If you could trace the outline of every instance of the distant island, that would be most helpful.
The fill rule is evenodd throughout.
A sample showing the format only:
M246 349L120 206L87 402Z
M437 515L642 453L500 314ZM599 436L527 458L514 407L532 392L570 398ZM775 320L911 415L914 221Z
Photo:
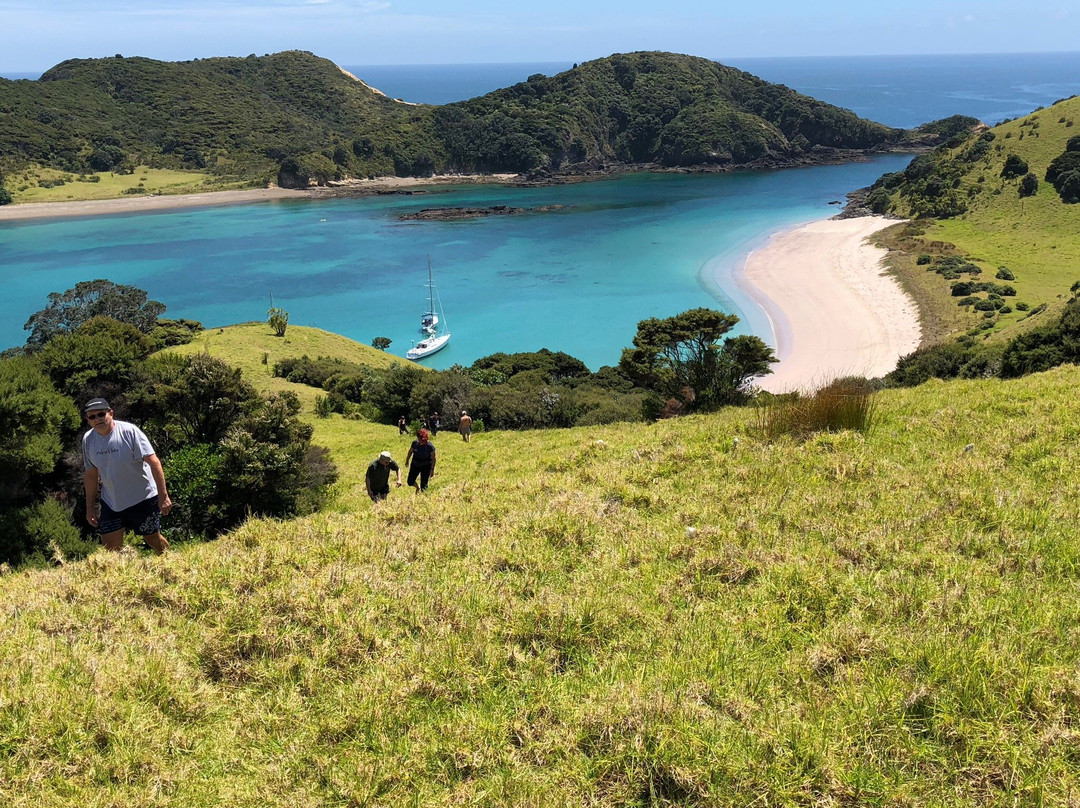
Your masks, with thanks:
M526 81L472 100L437 107L394 101L328 61L306 52L290 51L272 55L165 62L138 57L67 60L35 80L0 80L0 108L4 111L0 161L10 200L45 184L96 183L135 173L180 172L170 193L241 187L305 188L374 177L427 177L437 174L514 174L533 184L629 170L721 170L835 162L874 152L927 148L975 125L975 119L959 118L913 130L893 129L723 64L696 57L657 52L623 53L581 64L556 76L533 75ZM155 178L123 187L123 194L155 193Z

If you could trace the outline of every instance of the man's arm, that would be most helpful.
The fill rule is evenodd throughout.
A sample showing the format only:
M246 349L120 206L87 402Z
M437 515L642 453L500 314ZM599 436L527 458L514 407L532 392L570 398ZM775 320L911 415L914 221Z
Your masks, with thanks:
M432 446L431 457L431 464L430 475L434 476L435 472L436 462L436 451L434 446Z
M160 510L163 515L167 515L170 511L172 506L172 502L167 492L166 484L162 465L156 454L151 454L143 458L150 468L153 478L158 490L158 502Z
M92 467L84 471L84 487L86 495L86 520L92 527L97 528L99 523L96 505L99 489L99 473L97 468Z

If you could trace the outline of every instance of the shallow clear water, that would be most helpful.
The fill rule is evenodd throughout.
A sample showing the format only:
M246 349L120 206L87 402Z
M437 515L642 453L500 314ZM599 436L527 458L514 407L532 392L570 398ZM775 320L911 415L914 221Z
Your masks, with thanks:
M848 190L867 185L883 173L902 168L909 158L895 155L850 165L716 175L633 175L609 180L535 189L472 187L439 194L275 203L0 226L0 313L0 345L7 347L24 342L23 322L47 303L47 294L96 277L138 286L168 305L167 316L195 318L210 326L264 319L271 299L290 313L290 323L315 326L367 343L379 335L392 339L390 352L402 355L419 336L419 318L426 301L426 268L429 255L452 339L449 346L424 362L436 368L468 363L496 351L562 350L596 368L617 362L622 348L630 346L639 319L669 316L700 305L738 314L746 331L772 339L765 317L732 285L729 273L751 247L779 228L829 215ZM565 206L557 211L452 222L400 222L398 214L434 206Z
M425 304L426 258L430 255L453 338L449 347L424 362L436 367L468 362L495 351L562 349L596 367L617 362L621 349L630 345L638 320L707 304L739 315L742 329L772 339L762 313L731 284L730 271L753 246L778 229L832 214L831 202L908 162L906 156L889 156L868 164L708 176L646 175L544 189L469 188L441 195L251 205L148 215L0 225L0 349L24 342L23 322L47 303L47 294L98 277L138 285L169 306L167 316L196 318L211 326L265 318L271 300L290 311L291 322L335 331L366 343L378 335L392 338L391 352L402 355L419 336L418 321ZM907 127L961 112L992 123L1080 91L1080 53L991 55L741 59L722 61L890 125ZM353 67L354 73L393 96L432 104L460 100L523 80L532 72L555 74L570 64L533 64ZM400 222L396 214L425 206L566 205L560 212L458 222Z

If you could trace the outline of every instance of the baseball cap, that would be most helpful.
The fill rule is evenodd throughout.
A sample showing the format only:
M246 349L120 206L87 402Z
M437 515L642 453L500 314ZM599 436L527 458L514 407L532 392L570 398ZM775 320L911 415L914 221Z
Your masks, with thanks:
M383 459L392 460L391 452L387 451L382 451L379 456L379 459Z
M108 411L112 409L107 400L100 398L94 398L87 402L83 409L84 412L100 410Z

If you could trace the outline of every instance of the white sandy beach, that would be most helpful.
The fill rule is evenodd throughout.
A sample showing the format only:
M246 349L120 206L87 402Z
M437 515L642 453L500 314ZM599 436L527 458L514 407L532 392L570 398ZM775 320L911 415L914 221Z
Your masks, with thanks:
M223 205L242 204L268 200L298 198L305 199L310 195L305 191L276 188L230 190L185 194L159 195L137 195L114 199L98 200L30 203L9 205L0 207L0 221L109 215Z
M428 187L462 184L505 183L515 178L515 174L469 175L448 174L421 178L413 177L381 177L343 181L324 188L313 187L305 190L293 190L274 187L255 189L212 191L188 194L138 195L102 200L43 202L0 206L0 221L4 221L110 215L143 212L158 212L175 209L241 204L282 199L305 199L332 194L335 190L352 189L362 192L382 192L421 190Z
M773 365L773 373L759 380L759 387L772 392L811 391L843 375L880 376L894 369L897 359L917 349L921 338L917 307L894 279L883 273L882 261L885 251L867 242L868 236L896 222L876 216L815 222L775 235L764 247L749 254L742 271L735 274L740 286L764 308L773 326L779 363Z

